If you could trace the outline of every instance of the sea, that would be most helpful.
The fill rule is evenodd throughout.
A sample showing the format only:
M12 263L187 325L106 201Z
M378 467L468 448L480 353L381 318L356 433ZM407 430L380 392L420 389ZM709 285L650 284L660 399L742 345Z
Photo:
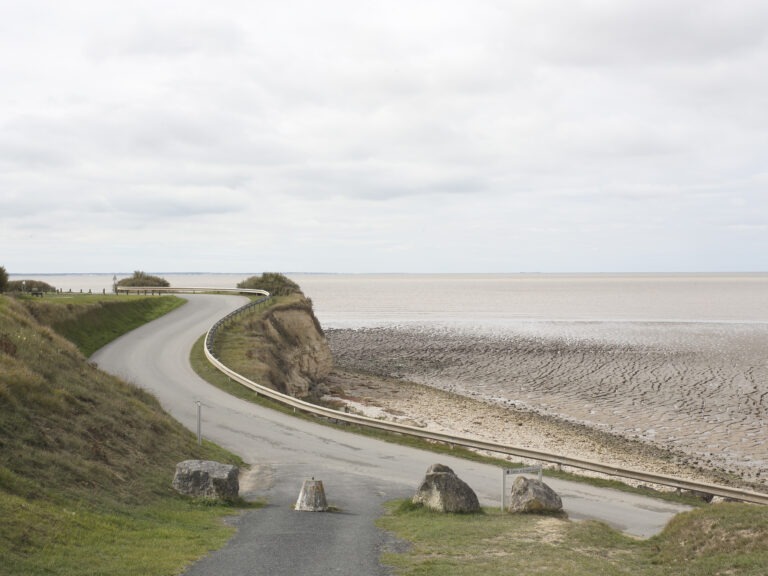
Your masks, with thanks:
M288 273L288 277L297 282L313 303L315 312L324 328L346 328L417 324L480 327L499 330L539 322L597 323L634 322L768 324L768 273L719 274L322 274ZM65 292L110 292L114 281L131 274L82 273L10 275L10 280L31 279L42 280ZM257 273L152 273L165 277L172 286L234 288L237 283Z

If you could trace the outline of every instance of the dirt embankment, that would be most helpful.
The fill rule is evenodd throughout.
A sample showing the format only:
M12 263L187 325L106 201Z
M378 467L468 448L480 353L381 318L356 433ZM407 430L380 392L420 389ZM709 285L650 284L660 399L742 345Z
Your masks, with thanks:
M256 370L256 380L281 392L300 398L312 397L322 393L324 384L333 367L333 360L329 345L307 299L301 297L277 304L248 321L244 328L252 339L245 354L250 366L249 371Z

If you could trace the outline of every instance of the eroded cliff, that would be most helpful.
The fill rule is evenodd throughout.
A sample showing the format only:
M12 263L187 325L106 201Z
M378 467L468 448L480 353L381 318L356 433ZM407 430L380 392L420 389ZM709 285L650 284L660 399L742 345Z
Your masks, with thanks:
M331 351L322 329L312 310L311 302L302 296L297 296L275 304L263 312L251 317L245 326L248 339L246 355L249 372L253 370L260 384L269 386L281 392L300 398L316 397L323 393L325 381L334 367Z

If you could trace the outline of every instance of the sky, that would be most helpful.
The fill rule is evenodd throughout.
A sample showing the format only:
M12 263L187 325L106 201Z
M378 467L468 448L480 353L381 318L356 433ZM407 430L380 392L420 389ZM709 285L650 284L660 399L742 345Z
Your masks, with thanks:
M149 1L132 2L0 0L0 264L10 273L149 272L715 272L768 271L768 3L763 0L501 0Z

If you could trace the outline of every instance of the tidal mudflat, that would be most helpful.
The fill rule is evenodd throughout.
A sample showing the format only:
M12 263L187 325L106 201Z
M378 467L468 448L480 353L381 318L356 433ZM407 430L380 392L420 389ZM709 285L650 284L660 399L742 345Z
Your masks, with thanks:
M563 451L572 456L614 462L628 467L672 471L654 449L676 453L676 465L735 475L765 485L764 470L768 461L766 410L768 406L768 327L763 323L585 322L521 322L515 329L497 333L470 329L408 326L327 330L328 336L338 367L388 379L379 381L378 390L373 380L347 379L346 389L364 410L395 419L408 419L429 427L486 437L503 443ZM428 386L427 390L403 392L406 380ZM442 400L429 389L449 393Z

